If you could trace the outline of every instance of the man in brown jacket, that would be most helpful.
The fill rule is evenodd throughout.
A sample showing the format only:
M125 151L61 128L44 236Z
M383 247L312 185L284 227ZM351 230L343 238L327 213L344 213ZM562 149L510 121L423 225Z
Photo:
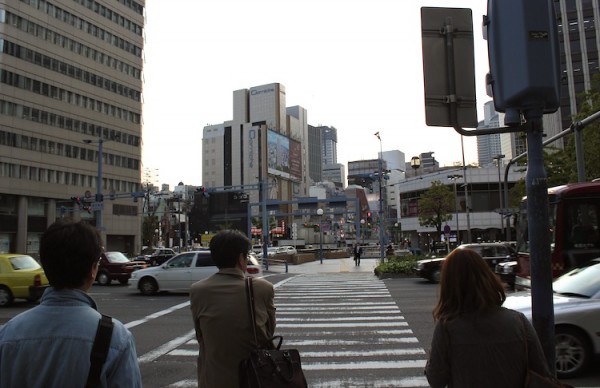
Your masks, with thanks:
M190 293L192 315L199 347L199 354L197 366L198 378L198 386L206 388L221 387L239 387L238 368L241 361L249 356L250 350L255 347L244 282L247 263L247 257L251 247L251 243L246 236L238 231L229 230L220 232L213 237L210 243L210 250L219 272L192 285ZM261 346L274 335L275 324L274 288L272 284L261 278L254 278L253 283L255 301L257 336Z

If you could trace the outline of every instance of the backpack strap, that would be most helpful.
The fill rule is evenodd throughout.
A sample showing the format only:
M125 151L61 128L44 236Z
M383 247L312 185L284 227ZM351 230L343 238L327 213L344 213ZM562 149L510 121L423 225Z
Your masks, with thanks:
M86 388L93 388L101 386L100 377L102 368L107 356L112 336L113 326L112 317L103 314L98 324L98 326L90 357L91 365L86 384Z

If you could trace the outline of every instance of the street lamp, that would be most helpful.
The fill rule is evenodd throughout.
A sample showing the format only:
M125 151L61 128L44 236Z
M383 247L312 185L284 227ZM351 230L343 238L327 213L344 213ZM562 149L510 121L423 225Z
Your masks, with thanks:
M413 156L410 163L412 168L415 170L415 176L417 175L417 171L420 167L421 165L421 161L420 157L416 156Z
M379 197L379 234L380 256L383 263L385 257L384 248L384 239L385 227L384 222L383 199L383 195L382 191L383 187L382 183L383 175L383 160L382 143L379 131L374 134L378 139L380 143L380 151L378 161L378 175Z
M317 214L320 218L319 224L320 242L319 257L320 255L320 263L323 264L323 240L322 221L322 217L324 212L323 209L319 208L318 210L317 208Z
M98 159L97 171L96 192L94 208L94 213L96 220L96 228L100 233L103 229L102 222L103 198L102 194L103 156L103 144L106 140L100 137L97 140L85 139L82 141L86 144L98 143L98 154L97 161Z
M460 241L460 234L458 212L458 202L457 187L456 180L463 177L462 175L458 174L454 174L452 175L448 175L448 179L452 180L454 185L455 205L456 228L456 245L459 245Z
M501 174L500 169L502 161L505 156L504 154L499 154L495 156L494 155L493 159L496 160L498 171L498 180L499 184L498 188L499 196L499 201L500 211L499 209L501 224L501 236L504 229L504 221L503 212L504 214L503 208L502 187Z

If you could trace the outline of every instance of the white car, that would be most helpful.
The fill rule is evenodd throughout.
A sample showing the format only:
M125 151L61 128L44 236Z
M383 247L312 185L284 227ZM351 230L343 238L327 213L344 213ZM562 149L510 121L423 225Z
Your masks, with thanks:
M277 248L276 253L277 254L297 254L297 249L292 246L281 246Z
M554 280L553 285L554 294L553 299L554 306L556 365L557 374L559 378L569 378L577 376L584 372L591 364L595 355L600 355L600 337L598 333L600 329L600 258L593 260L582 266L574 269ZM507 298L503 306L524 313L531 321L531 291L525 291L511 294Z
M134 272L129 280L129 288L138 290L144 295L153 295L161 291L180 292L189 292L192 284L210 276L219 271L211 256L210 250L197 251L187 252L179 254L170 259L162 265L139 270ZM257 277L262 276L262 270L256 258L250 255L249 260L252 264L248 266L247 273L248 276Z

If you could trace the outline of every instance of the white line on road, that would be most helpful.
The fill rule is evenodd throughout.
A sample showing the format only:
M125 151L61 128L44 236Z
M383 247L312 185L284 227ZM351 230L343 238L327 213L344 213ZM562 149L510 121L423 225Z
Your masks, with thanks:
M168 353L187 342L195 336L195 330L191 330L186 334L182 336L176 338L143 355L143 356L138 357L138 361L140 364L144 363L151 362L164 355ZM198 354L197 350L195 354Z
M139 320L132 321L124 325L127 329L131 328L147 322L153 319L155 319L165 315L182 308L186 307L190 305L189 301L182 303L149 315Z
M359 362L337 363L302 363L302 370L345 370L368 369L385 369L389 370L394 369L419 368L424 368L427 360L406 360L402 361L375 361Z

